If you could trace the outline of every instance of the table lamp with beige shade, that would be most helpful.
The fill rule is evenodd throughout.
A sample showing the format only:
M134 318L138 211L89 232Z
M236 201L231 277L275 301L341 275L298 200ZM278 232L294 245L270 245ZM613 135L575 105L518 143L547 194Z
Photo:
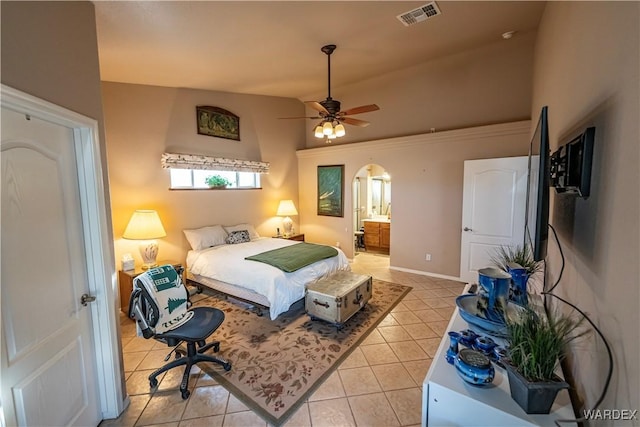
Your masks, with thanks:
M299 215L292 200L281 200L276 215L285 217L283 220L284 236L288 237L292 234L292 230L293 222L290 217L291 216Z
M136 210L133 214L122 236L124 239L141 241L139 245L139 249L143 262L142 268L145 270L157 266L156 260L158 253L158 243L156 239L165 237L166 233L156 210Z

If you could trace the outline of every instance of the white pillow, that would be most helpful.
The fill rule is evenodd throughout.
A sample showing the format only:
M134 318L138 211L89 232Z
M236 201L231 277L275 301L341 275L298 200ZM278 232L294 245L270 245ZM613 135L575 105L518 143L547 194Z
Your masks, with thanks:
M200 229L183 230L186 237L193 250L200 250L215 246L226 244L227 233L223 227L219 225L210 226L199 228Z
M234 231L239 231L244 230L248 231L251 240L254 240L260 237L260 236L252 225L247 223L242 223L244 224L240 224L233 226L226 226L224 227L228 234Z

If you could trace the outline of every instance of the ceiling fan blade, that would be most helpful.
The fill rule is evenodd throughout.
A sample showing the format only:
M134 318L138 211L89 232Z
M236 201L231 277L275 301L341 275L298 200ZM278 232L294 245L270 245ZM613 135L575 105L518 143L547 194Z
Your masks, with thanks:
M314 101L305 101L304 103L309 107L318 111L322 113L329 114L329 111L323 106L318 102Z
M316 116L300 116L298 117L281 117L277 119L322 119L322 117Z
M365 127L369 125L370 123L366 121L352 118L348 117L344 117L338 120L340 120L340 121L348 124L357 126L361 127Z
M375 104L371 104L369 105L365 105L349 109L343 112L342 113L342 114L347 115L359 114L378 110L381 109Z

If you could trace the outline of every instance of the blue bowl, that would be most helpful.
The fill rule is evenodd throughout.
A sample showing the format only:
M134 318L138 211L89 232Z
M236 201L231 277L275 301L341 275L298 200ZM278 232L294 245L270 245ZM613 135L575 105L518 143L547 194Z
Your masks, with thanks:
M507 336L507 329L504 321L498 321L487 319L483 313L477 307L480 296L473 294L465 294L456 298L456 304L459 310L461 317L471 325L479 328L491 335L503 338ZM515 316L523 308L516 304L508 303L506 313L507 317Z

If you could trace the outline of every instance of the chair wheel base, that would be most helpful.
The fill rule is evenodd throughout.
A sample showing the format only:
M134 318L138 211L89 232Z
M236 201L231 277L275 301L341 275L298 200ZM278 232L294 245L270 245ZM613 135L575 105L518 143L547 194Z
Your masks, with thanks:
M188 390L183 390L182 392L181 390L182 399L184 400L188 399L190 395L190 391Z
M157 387L158 385L158 380L155 378L151 379L150 380L150 387L153 388Z
M230 371L232 367L231 363L226 363L222 365L224 366L223 367L225 371Z

